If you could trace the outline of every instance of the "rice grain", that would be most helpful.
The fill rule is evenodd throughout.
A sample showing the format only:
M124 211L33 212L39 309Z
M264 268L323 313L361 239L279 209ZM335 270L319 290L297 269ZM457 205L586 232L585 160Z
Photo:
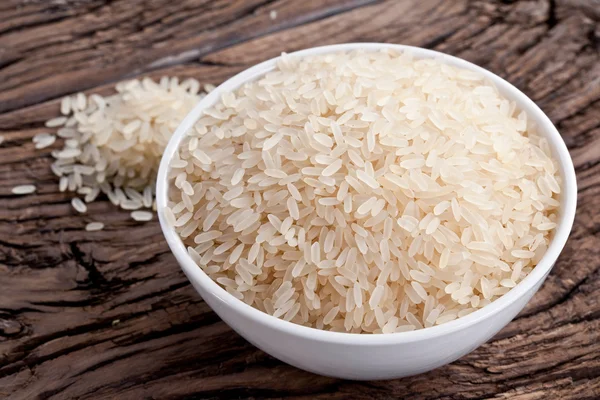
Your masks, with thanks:
M33 185L20 185L12 188L11 191L13 194L22 195L34 193L36 191L36 187Z
M92 223L88 223L85 228L86 231L98 231L103 229L104 228L104 224L100 222L90 222Z

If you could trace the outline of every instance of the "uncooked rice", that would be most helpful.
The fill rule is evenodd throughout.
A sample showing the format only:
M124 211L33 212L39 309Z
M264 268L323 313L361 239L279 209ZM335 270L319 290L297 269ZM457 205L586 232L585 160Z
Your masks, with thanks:
M19 185L12 188L11 192L18 195L29 194L33 193L36 191L36 187L33 185L28 184L24 185Z
M76 211L80 213L84 213L87 211L87 207L85 203L79 198L75 197L77 198L73 198L71 202L72 206Z
M46 121L45 126L48 127L57 127L63 125L67 122L67 117L62 116L60 117L56 117Z
M36 149L42 149L50 146L55 143L56 137L57 136L46 133L41 133L33 137L33 141Z
M136 221L150 221L154 215L150 212L146 211L133 211L131 214L131 218L135 220Z
M402 332L441 324L466 315L489 304L510 290L534 268L548 247L557 219L561 181L546 138L538 136L533 122L478 73L453 67L433 59L415 59L408 53L357 51L300 58L282 55L275 70L231 93L225 93L219 103L207 110L188 133L172 161L169 177L172 181L165 218L181 236L191 258L230 294L258 309L288 321L325 330L358 333Z
M85 228L86 231L98 231L103 229L104 228L104 224L101 222L90 222L92 223L88 223Z
M53 145L57 137L64 139L64 148L51 151L55 160L51 167L54 174L59 177L59 190L74 192L84 195L83 200L87 203L94 201L100 193L104 193L112 203L126 210L137 210L143 208L155 208L155 180L160 159L171 135L184 117L203 96L200 92L200 83L193 78L181 82L175 77L164 77L157 83L148 78L123 82L116 85L117 94L105 97L94 94L88 97L82 93L63 98L60 105L62 116L47 120L44 126L57 129L56 135L45 133L38 134L33 139L36 148L41 149ZM87 208L82 200L78 198L71 203L78 212L85 212ZM151 220L144 213L141 221Z

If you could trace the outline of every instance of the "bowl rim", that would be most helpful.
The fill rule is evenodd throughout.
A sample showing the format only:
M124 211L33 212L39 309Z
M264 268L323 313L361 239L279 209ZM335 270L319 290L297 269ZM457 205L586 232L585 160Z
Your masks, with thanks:
M440 325L411 331L386 334L363 334L327 331L300 325L274 317L237 299L206 275L191 258L177 233L168 224L164 216L164 210L167 204L168 185L167 174L171 160L185 134L201 116L203 110L219 101L222 93L232 91L272 70L281 56L275 57L242 71L224 82L199 101L180 124L172 136L163 154L157 176L156 194L158 215L161 228L169 246L187 277L213 295L227 307L260 324L280 332L299 337L306 337L324 342L369 346L408 343L440 337L472 326L495 315L535 288L536 284L543 282L565 245L574 221L577 198L577 187L574 166L566 145L553 123L531 99L510 83L493 73L468 61L436 51L407 45L382 43L345 43L310 48L290 53L289 56L306 56L355 50L375 51L385 49L410 52L417 59L434 58L448 64L480 73L495 85L504 95L513 100L537 123L539 133L546 137L559 164L559 171L563 179L559 220L554 236L546 252L532 272L508 292L491 303L467 315Z

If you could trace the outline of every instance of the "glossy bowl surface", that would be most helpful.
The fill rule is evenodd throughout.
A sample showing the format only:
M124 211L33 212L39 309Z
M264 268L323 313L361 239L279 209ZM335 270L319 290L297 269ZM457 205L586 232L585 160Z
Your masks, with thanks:
M274 69L277 58L263 62L242 72L223 83L201 100L182 122L173 135L162 158L157 180L157 204L160 223L166 240L184 272L194 287L211 308L234 330L254 345L280 360L302 369L323 375L358 380L388 379L418 374L449 363L468 353L489 339L518 314L543 283L567 241L575 215L577 191L574 167L565 143L552 123L534 102L512 85L496 75L467 61L435 51L396 44L370 43L351 43L312 48L292 53L295 57L362 49L374 51L386 48L401 51L409 51L417 58L435 58L448 64L478 72L494 83L503 95L512 100L536 122L540 134L548 138L554 156L558 161L563 182L559 221L552 241L544 257L529 275L506 294L483 308L466 316L441 325L414 331L390 334L353 334L324 331L287 322L264 313L233 297L207 276L191 259L176 232L166 223L163 213L167 203L168 184L167 175L169 164L185 134L202 115L203 110L219 101L222 93L232 91Z

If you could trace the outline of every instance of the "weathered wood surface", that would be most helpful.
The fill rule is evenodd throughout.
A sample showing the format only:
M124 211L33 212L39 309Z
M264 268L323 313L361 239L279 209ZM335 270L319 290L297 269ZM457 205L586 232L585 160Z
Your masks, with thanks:
M428 399L438 398L591 399L600 397L600 85L600 2L596 0L538 0L509 2L424 0L402 1L318 1L89 0L5 0L0 3L0 132L7 139L0 147L0 399L272 398L339 399L395 398ZM79 90L108 93L114 82L132 76L165 74L196 77L202 82L216 84L246 67L281 53L316 45L353 41L381 41L409 44L440 50L475 62L512 82L537 102L557 126L567 142L576 165L579 188L578 212L571 238L547 282L524 311L495 338L471 354L450 365L417 377L385 382L359 383L320 377L287 366L252 347L220 321L192 289L165 245L157 223L136 224L106 201L95 202L85 216L76 215L70 207L68 194L59 193L50 169L50 149L35 152L30 137L45 130L43 121L57 114L59 96ZM17 197L9 193L14 185L32 182L39 188L36 195ZM90 220L103 220L108 227L102 232L85 232L83 228ZM268 17L274 9L278 18Z

